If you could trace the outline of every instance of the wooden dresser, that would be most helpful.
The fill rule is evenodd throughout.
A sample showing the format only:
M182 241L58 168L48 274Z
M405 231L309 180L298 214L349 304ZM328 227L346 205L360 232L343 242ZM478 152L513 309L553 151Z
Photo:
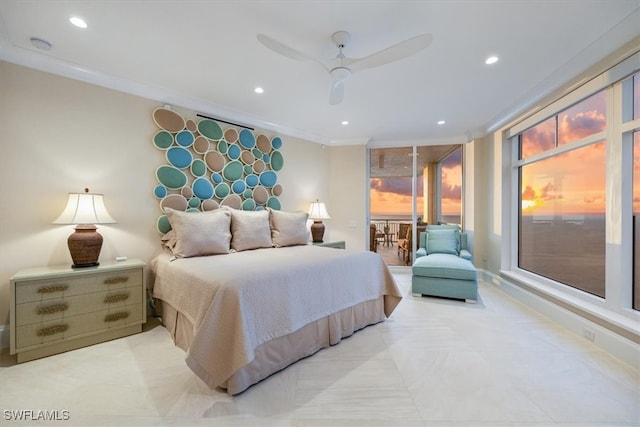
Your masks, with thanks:
M119 262L105 263L95 267L73 269L69 265L26 269L18 272L10 279L10 354L16 354L19 363L141 332L146 315L145 263L139 260L128 260Z

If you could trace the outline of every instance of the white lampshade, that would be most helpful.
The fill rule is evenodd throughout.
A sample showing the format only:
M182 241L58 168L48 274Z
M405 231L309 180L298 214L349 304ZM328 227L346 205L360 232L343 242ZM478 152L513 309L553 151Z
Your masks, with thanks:
M53 223L56 224L94 224L117 223L110 215L105 207L102 194L88 193L88 189L86 193L69 193L67 205L62 213Z
M327 210L324 202L315 201L317 202L312 202L308 213L310 219L329 219L331 218Z

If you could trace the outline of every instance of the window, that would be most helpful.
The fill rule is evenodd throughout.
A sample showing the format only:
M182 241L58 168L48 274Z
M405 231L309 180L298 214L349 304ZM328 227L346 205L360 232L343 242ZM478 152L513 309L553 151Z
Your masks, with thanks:
M634 132L633 153L633 198L632 202L633 218L633 231L634 235L633 244L633 251L634 255L633 262L633 308L640 311L640 131ZM634 120L640 119L640 74L636 74L633 78L633 116Z
M520 164L519 169L520 192L518 242L518 267L536 274L604 298L605 294L605 260L606 144L604 140L606 99L604 91L595 94L558 114L522 132L519 139Z
M633 308L640 311L640 131L634 132L633 160L633 199L632 203L633 209L633 230L634 234L633 247L634 256L633 261ZM638 95L640 84L640 79L636 78L634 83L635 89L635 94ZM640 96L637 96L636 100L640 99Z
M462 147L459 147L444 158L440 163L440 177L439 184L440 210L439 217L441 222L457 224L461 225L462 203Z

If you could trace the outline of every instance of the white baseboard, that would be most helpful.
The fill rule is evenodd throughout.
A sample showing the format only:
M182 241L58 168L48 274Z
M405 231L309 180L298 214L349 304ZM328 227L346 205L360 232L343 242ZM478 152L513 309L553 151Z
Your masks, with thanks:
M640 345L582 316L556 304L551 301L533 293L522 287L490 272L483 270L479 270L480 277L483 281L546 316L576 334L592 342L598 347L619 359L635 369L640 370Z
M0 325L0 350L4 349L9 348L10 344L10 330L9 325Z

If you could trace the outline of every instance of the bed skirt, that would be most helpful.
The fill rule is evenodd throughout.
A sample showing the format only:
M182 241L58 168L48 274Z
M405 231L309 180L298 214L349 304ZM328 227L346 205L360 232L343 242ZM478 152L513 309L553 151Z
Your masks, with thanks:
M367 301L342 310L304 326L297 331L262 344L255 349L255 359L234 373L221 387L232 395L238 394L244 391L252 385L285 368L295 362L311 355L322 349L339 343L342 339L367 326L381 322L385 319L384 308L384 296L375 300ZM180 347L188 354L193 337L194 326L186 317L167 302L159 300L162 312L162 322L169 331L176 346ZM201 368L196 363L190 364L188 355L185 363L206 383L207 374L203 372L198 372ZM216 385L206 384L212 388Z

